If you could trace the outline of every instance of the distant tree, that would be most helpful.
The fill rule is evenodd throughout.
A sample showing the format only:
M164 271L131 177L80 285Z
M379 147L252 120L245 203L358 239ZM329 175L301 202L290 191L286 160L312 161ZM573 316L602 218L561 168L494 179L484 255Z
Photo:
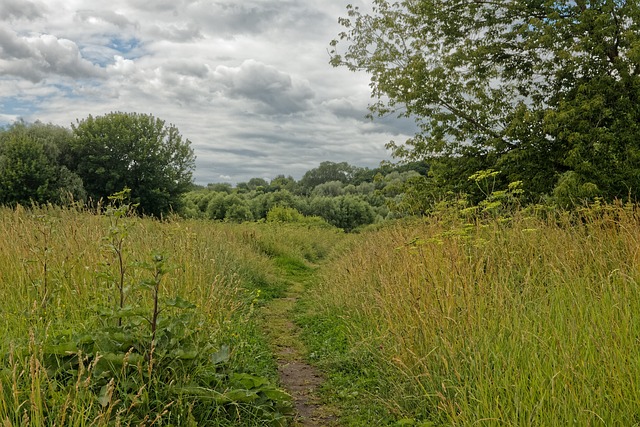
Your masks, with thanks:
M75 174L59 163L60 148L71 136L69 130L58 126L38 122L31 124L18 122L0 132L0 203L8 204L52 203L56 204L68 202L70 199L83 200L86 194L83 187L82 180Z
M348 181L352 184L356 186L364 182L372 182L375 176L378 172L378 170L374 169L355 167L351 179Z
M309 215L314 215L322 217L330 224L347 231L351 231L360 226L373 223L375 219L375 213L370 205L357 197L347 195L336 197L317 197L311 200Z
M286 190L294 194L299 194L299 184L293 177L289 176L285 177L285 175L279 175L272 179L267 189L268 191L273 192L282 190Z
M184 140L176 127L147 114L113 112L106 115L79 120L72 127L74 136L71 140L65 155L65 164L82 178L89 197L95 200L102 199L126 187L131 189L132 201L139 204L142 213L157 216L178 208L180 203L180 196L191 188L195 157L189 140Z
M212 220L222 220L236 222L250 221L254 219L253 215L249 207L247 200L237 194L227 194L223 192L210 192L210 195L207 206L205 210L205 217Z
M269 186L269 184L265 179L261 178L251 178L248 182L247 184L249 189L252 190L264 189Z
M207 185L207 190L214 192L223 192L227 194L231 194L233 192L233 188L231 184L229 183L210 183L208 184Z
M226 221L237 222L253 221L253 216L251 211L244 201L243 203L239 203L233 204L228 207L224 218Z
M336 197L344 194L344 184L339 181L330 181L318 185L312 190L311 195L314 196L321 196Z
M344 183L348 183L352 177L356 167L350 165L346 162L337 163L326 161L321 163L318 167L310 170L305 173L299 183L308 195L317 185L332 181L338 181Z
M236 192L242 194L246 193L250 191L248 184L245 182L240 182L236 184L235 188Z
M250 202L251 209L255 219L266 218L267 213L274 207L276 206L299 209L300 199L299 197L286 190L282 190L280 191L270 192L256 195Z
M205 213L206 213L206 218L213 220L223 220L226 215L227 204L225 200L227 196L225 193L211 192L212 197L208 198L208 201Z

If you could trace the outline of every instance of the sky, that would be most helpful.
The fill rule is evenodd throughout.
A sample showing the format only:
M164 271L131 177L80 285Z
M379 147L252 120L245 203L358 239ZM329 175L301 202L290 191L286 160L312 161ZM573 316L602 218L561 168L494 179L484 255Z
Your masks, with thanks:
M391 140L403 143L414 131L413 123L392 117L373 121L365 118L370 98L369 75L329 66L329 43L342 31L337 18L345 16L347 2L368 11L371 2L343 0L80 0L0 0L0 126L20 118L30 123L37 120L67 127L88 116L100 116L114 111L147 113L176 126L184 138L189 139L196 156L195 183L202 184L217 182L239 183L254 177L271 179L280 174L290 175L297 179L323 161L344 162L361 167L375 167L390 156L384 145Z

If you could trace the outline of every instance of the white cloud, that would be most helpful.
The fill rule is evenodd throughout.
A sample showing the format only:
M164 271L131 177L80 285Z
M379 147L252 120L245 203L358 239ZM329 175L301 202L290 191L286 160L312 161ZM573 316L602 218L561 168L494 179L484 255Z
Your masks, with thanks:
M165 25L153 24L148 27L149 35L158 38L180 43L192 41L204 38L199 27L192 22L188 22L179 26L174 24L163 24Z
M111 74L126 76L135 74L136 70L136 66L133 60L126 59L119 55L114 55L114 64L107 66L107 71Z
M258 102L257 111L266 114L290 114L311 108L310 101L315 96L307 81L294 79L289 75L275 68L250 59L245 61L238 67L218 66L214 72L214 81L221 84L226 95L232 98L239 97Z
M0 17L5 17L10 20L17 19L22 19L33 20L42 17L43 6L28 0L3 0L0 3Z
M0 61L0 73L23 77L35 83L50 75L64 76L74 78L103 77L103 71L82 57L78 47L73 41L46 34L27 36L19 36L14 32L0 29L0 40L3 55Z
M75 15L79 21L93 26L98 25L105 24L108 26L114 26L120 29L135 28L137 25L133 23L125 16L119 13L109 10L78 10Z
M343 161L362 166L372 166L389 157L383 145L391 139L402 140L405 131L411 134L411 126L392 121L371 124L364 119L369 98L368 76L332 68L328 63L327 44L341 29L337 23L338 16L345 15L345 0L330 0L320 3L309 0L215 0L109 0L46 0L46 8L32 0L0 0L0 103L3 107L0 124L18 116L67 126L76 119L118 111L149 113L177 126L185 138L192 140L197 157L195 178L200 183L221 181L246 181L252 177L272 177L282 174L298 177L324 160ZM357 4L366 8L367 2L358 0Z

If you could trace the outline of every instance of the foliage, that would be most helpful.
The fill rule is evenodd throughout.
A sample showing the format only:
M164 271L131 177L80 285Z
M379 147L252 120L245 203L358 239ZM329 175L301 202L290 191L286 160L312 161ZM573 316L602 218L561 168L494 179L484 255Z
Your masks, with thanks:
M59 162L60 152L59 147L72 136L66 129L52 125L46 125L38 122L33 124L26 124L22 122L17 122L5 130L0 131L0 204L20 204L25 205L51 203L62 203L74 200L83 200L85 196L82 180Z
M640 189L640 150L637 143L640 136L640 36L635 29L640 23L640 6L634 1L556 1L454 2L442 0L392 2L384 0L374 0L371 14L349 5L348 17L339 19L345 30L332 44L332 65L368 72L371 76L372 95L379 101L371 106L373 113L383 115L395 113L416 119L422 131L404 145L389 144L396 156L407 160L440 159L466 170L446 176L451 186L464 185L465 178L475 171L492 168L502 170L508 182L521 181L527 196L531 201L551 192L563 173L572 172L578 182L587 184L609 199L630 196L637 200Z
M345 183L349 181L355 171L354 167L345 162L337 163L326 161L321 163L318 167L310 170L305 173L300 181L300 185L305 191L309 192L318 185L332 181L338 181Z
M640 371L640 352L636 343L640 328L635 315L640 308L640 261L637 244L640 239L640 212L637 205L597 202L573 212L531 207L510 212L509 218L482 214L469 216L464 210L451 205L425 218L399 222L362 235L328 262L321 279L305 298L310 312L301 318L312 356L329 374L330 380L325 389L328 398L341 405L348 414L343 425L476 425L480 419L496 425L608 425L623 420L639 421L636 408L640 393L634 382ZM490 194L494 171L484 171L472 179Z
M148 215L159 216L179 207L180 195L190 188L194 163L194 155L188 139L184 141L175 125L165 125L164 121L145 114L114 112L101 116L95 117L91 116L72 125L73 137L64 151L64 164L82 178L88 195L94 200L106 199L110 195L127 187L131 189L132 201L139 204L140 211Z
M286 223L297 222L302 222L304 216L300 212L293 208L289 208L280 206L277 206L270 209L266 217L267 222L282 222Z
M568 171L561 175L555 188L552 194L554 203L563 208L569 208L583 205L592 200L600 194L600 189L594 184L589 182L585 182L578 174L572 171Z
M306 216L304 215L294 208L279 206L275 206L268 211L266 218L266 222L271 223L292 223L303 224L316 227L325 228L331 228L330 224L322 218L317 216Z
M318 185L314 187L311 193L312 196L329 197L335 197L340 196L344 194L344 184L340 181L329 181Z
M404 210L400 205L405 205L403 192L407 191L407 183L424 175L428 170L424 163L418 162L408 164L396 165L385 164L376 169L358 168L345 163L339 164L324 162L306 177L317 176L320 170L325 177L330 175L327 170L351 171L350 175L340 172L343 179L323 182L311 187L303 185L303 180L296 182L292 177L278 176L268 183L260 178L251 179L248 183L240 183L234 187L229 184L210 184L205 188L194 189L183 196L181 214L188 218L205 218L235 222L267 220L269 212L277 208L274 212L280 213L280 209L293 209L304 215L307 222L309 217L316 217L346 230L354 230L361 226L380 222L386 219L422 212ZM226 215L229 209L243 214ZM416 196L415 203L425 202ZM247 208L251 214L247 216Z
M374 212L370 205L355 196L348 196L328 197L317 197L312 199L310 205L311 210L331 224L348 232L353 230L360 226L373 223L375 218Z
M285 426L290 418L290 397L272 384L276 371L267 346L260 338L253 315L258 286L268 286L270 261L242 239L243 230L208 222L157 222L130 215L132 208L124 192L114 197L112 206L105 208L106 216L51 207L29 210L0 208L0 255L4 261L0 269L0 314L4 320L0 326L0 419L6 425L200 425L207 426L256 425Z

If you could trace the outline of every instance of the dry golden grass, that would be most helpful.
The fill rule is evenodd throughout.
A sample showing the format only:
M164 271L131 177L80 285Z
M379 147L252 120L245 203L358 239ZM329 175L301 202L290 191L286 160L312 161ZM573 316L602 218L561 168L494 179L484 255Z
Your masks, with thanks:
M33 426L56 425L112 425L120 419L112 412L117 405L107 392L107 406L99 405L90 373L101 356L97 356L79 371L69 371L79 379L74 387L52 377L43 354L58 336L70 337L76 334L98 332L109 323L97 314L101 308L117 307L118 291L115 286L119 273L119 260L110 245L109 230L114 226L112 218L73 209L46 207L26 210L0 208L0 378L0 424ZM118 226L126 230L122 251L125 270L124 286L130 290L126 304L150 311L154 298L139 284L151 274L139 264L149 261L153 253L161 252L167 256L168 273L161 278L161 303L177 296L196 304L198 340L208 344L211 353L222 343L231 345L231 369L258 370L260 375L270 375L268 347L256 334L255 316L251 315L257 288L268 285L274 270L273 264L264 253L253 249L255 233L240 225L217 224L207 221L159 221L132 217L121 220ZM123 419L129 409L119 408ZM223 419L218 419L219 425L225 425ZM140 388L141 396L148 391ZM176 403L167 401L168 408Z
M382 371L389 372L390 395L380 396L392 410L410 417L449 424L516 425L576 425L621 424L630 425L640 422L638 411L640 396L640 211L630 206L595 206L583 212L581 218L558 213L545 220L520 214L508 221L488 221L466 224L461 221L446 222L434 219L389 227L366 235L355 247L335 261L313 299L330 317L343 319L351 348L367 348Z

